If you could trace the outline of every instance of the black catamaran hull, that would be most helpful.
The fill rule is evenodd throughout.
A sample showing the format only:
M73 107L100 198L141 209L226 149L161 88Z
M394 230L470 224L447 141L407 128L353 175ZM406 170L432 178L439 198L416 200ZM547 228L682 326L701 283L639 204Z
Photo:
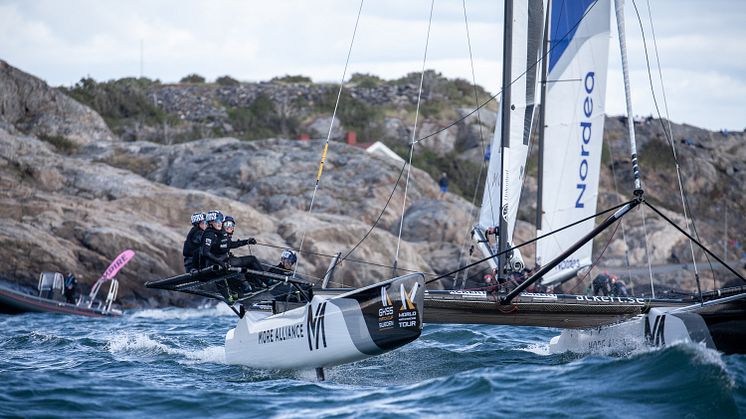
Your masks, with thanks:
M45 312L82 315L92 317L109 317L121 315L121 312L112 310L106 313L101 310L92 308L82 307L67 303L43 298L31 295L0 285L0 313L7 314L18 314L30 312Z
M577 329L615 323L646 312L652 307L675 304L670 300L654 300L632 297L617 297L530 293L522 293L508 305L501 305L498 294L480 290L427 290L424 299L426 323L449 324L482 324L549 327ZM349 289L318 289L313 292L322 295L326 294L337 295ZM680 300L675 302L676 306L685 306L692 303Z

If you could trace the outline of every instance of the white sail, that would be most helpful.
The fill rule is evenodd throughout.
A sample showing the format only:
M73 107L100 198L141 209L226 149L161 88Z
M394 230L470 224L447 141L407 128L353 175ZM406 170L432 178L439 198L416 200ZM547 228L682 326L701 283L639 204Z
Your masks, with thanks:
M479 223L482 230L499 225L502 217L507 224L508 240L511 240L515 224L523 181L538 86L538 71L540 67L537 63L541 53L546 0L517 1L513 6L513 20L511 72L510 79L514 81L511 87L510 137L506 148L502 149L502 110L498 114L497 123L491 149L492 151L480 214ZM504 171L500 160L504 161Z
M592 215L596 212L605 110L605 96L607 76L610 21L610 0L579 0L570 2L553 2L550 19L550 47L547 83L544 148L542 199L542 222L537 237ZM592 219L537 242L537 262L540 266L554 258L594 227ZM563 261L542 279L542 284L559 283L574 276L578 270L591 264L592 240Z

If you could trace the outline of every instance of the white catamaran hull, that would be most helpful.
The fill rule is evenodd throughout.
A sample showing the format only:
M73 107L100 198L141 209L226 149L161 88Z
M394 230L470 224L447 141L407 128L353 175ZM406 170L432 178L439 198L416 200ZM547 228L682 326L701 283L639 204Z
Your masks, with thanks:
M227 332L225 344L225 358L227 363L243 365L256 368L293 369L322 368L357 361L393 350L416 339L421 334L423 313L424 278L422 274L411 274L361 289L330 298L315 296L310 303L298 308L274 315L264 316L249 312L241 318L235 328Z
M647 313L617 324L590 329L578 330L565 330L558 336L551 339L549 347L551 353L573 352L578 353L613 353L628 352L646 346L663 346L683 342L697 343L727 353L742 353L746 334L746 319L744 319L744 294L713 300L703 305L698 304L687 307L665 307L653 308Z

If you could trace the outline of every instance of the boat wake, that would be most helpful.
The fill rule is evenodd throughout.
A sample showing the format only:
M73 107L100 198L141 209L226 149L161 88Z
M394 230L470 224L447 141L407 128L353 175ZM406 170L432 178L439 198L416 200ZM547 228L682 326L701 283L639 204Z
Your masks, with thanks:
M193 309L170 308L164 309L148 309L137 311L130 316L136 318L160 320L182 320L205 317L236 316L225 303L216 305L206 305L202 307Z
M177 356L182 358L177 362L188 364L210 363L225 364L224 348L221 346L210 346L199 349L184 349L171 346L165 343L160 342L144 333L122 333L108 338L105 346L108 351L114 355L137 356L135 357L148 356L156 356L164 354Z

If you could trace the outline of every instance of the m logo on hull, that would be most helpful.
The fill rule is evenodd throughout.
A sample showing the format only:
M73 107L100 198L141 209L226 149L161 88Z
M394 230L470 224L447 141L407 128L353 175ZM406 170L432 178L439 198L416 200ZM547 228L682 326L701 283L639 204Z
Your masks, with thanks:
M649 323L650 319L648 318L645 319L645 337L646 341L649 345L660 346L665 346L665 336L664 338L665 322L666 317L667 316L663 315L656 316L652 330Z
M311 351L319 349L320 337L324 348L327 347L325 332L325 317L326 301L317 306L316 311L314 316L312 305L308 310L307 323L306 325L309 349Z
M408 294L404 287L404 284L400 284L400 293L402 305L401 310L410 310L415 309L414 302L419 285L419 283L415 283L411 291Z

